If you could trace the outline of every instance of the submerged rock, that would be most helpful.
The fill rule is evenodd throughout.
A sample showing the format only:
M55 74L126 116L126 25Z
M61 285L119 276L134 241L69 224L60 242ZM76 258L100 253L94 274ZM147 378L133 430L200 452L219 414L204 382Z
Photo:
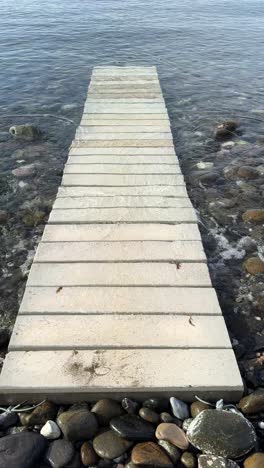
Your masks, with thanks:
M7 222L8 216L7 211L3 210L0 210L0 224L5 224Z
M238 126L238 124L236 121L232 120L227 120L217 125L215 131L215 138L219 140L222 140L230 137L236 130Z
M237 176L241 178L248 179L254 179L258 177L259 176L259 172L256 168L249 166L240 166L237 172Z
M246 271L251 274L254 275L262 273L264 273L264 263L260 258L256 257L250 257L245 261L243 265Z
M9 132L12 136L18 138L26 140L31 141L38 139L41 135L41 131L35 126L30 124L26 124L22 125L15 125L11 127L10 126Z
M207 454L222 456L228 458L237 458L246 455L254 446L256 442L256 434L253 425L243 416L236 413L225 411L224 410L205 410L198 415L189 426L187 433L187 437L189 441L193 446Z
M248 222L254 224L260 223L264 222L264 209L249 209L251 210L247 210L242 216L242 218L244 222Z
M29 177L35 175L36 171L36 165L34 164L27 164L29 165L22 166L12 170L12 173L15 177L20 178L24 178Z
M23 216L22 220L25 225L30 227L34 227L42 223L43 223L46 213L43 211L37 209L28 212Z

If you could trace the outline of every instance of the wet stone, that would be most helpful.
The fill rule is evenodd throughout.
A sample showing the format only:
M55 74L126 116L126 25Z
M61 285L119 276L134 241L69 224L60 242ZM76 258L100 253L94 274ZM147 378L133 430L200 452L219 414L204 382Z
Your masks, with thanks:
M15 177L20 178L24 178L29 177L35 175L36 171L36 167L34 164L30 164L28 165L22 166L12 170L12 173Z
M98 456L91 445L87 442L83 443L85 444L82 444L80 453L81 455L81 460L84 466L93 466L97 464L99 460L99 458Z
M72 461L75 453L74 447L72 443L68 441L61 439L55 441L51 443L46 454L46 458L52 468L64 468L66 465Z
M169 408L169 403L167 399L151 398L148 399L144 401L142 406L145 407L146 407L158 412L167 411Z
M7 222L8 216L7 211L3 210L0 210L0 224L5 224Z
M51 402L47 401L42 404L34 409L32 413L28 416L28 423L26 423L30 426L39 425L44 425L49 420L55 420L56 418L57 412L57 408L55 404Z
M47 214L43 211L36 209L37 210L32 210L25 213L22 219L23 223L27 226L32 227L34 227L44 222L44 219L46 215Z
M172 462L176 465L180 459L181 457L181 451L174 445L168 441L164 440L159 440L158 443L166 452L169 456Z
M242 216L243 221L246 222L254 224L261 223L263 223L264 221L264 209L251 209L246 211L245 211L243 215Z
M192 418L194 418L204 410L206 409L210 409L211 408L210 405L207 404L199 401L196 401L192 403L190 409L191 410L191 414Z
M236 130L238 126L238 123L235 121L231 120L227 120L217 125L215 131L215 138L218 140L224 140L230 138Z
M198 415L189 426L187 433L188 440L193 446L205 453L230 458L237 458L246 455L254 446L256 442L256 434L254 428L250 422L242 416L238 414L225 411L224 410L205 410Z
M249 166L242 166L238 169L237 174L237 176L241 178L248 179L254 179L258 177L259 176L259 172L256 168Z
M239 465L235 462L226 458L212 455L200 455L198 459L198 468L239 468Z
M181 457L181 461L182 465L186 468L196 468L197 466L197 460L194 454L186 451L186 452L183 453Z
M10 126L9 133L14 137L19 138L24 140L31 141L35 140L39 138L41 134L40 130L35 126L31 124L25 124L23 125L15 125L11 127Z
M10 427L16 425L19 419L17 414L14 412L5 412L0 414L0 430L3 431L4 431Z
M161 468L172 468L173 465L169 457L163 449L157 444L153 442L144 442L136 445L133 449L131 455L132 462L137 465L150 465Z
M185 434L183 430L176 425L171 423L162 423L157 427L155 435L157 439L162 440L166 440L170 442L174 445L182 450L186 450L188 447L188 441Z
M174 416L181 420L183 420L189 418L190 414L188 405L182 401L175 398L176 397L171 397L170 400L170 402Z
M157 424L159 422L160 418L159 414L152 410L146 407L144 407L140 409L139 414L141 418L153 424Z
M0 451L1 455L0 460L0 468L32 468L33 465L39 461L43 454L47 446L47 443L44 437L36 433L23 432L21 433L7 436L0 439Z
M92 407L91 411L95 414L99 424L102 426L105 426L109 424L110 420L116 417L120 416L124 413L123 409L119 403L113 400L109 399L101 399Z
M65 438L70 441L74 441L87 440L91 439L96 433L98 429L98 424L95 415L89 411L85 409L81 409L77 410L71 410L64 412L59 415L57 419L57 423L63 433Z
M219 175L217 172L211 172L204 174L200 176L200 182L204 185L210 185L212 184L218 179Z
M264 453L258 452L249 456L244 462L244 468L263 468L264 466Z
M154 426L150 423L135 415L126 414L126 415L112 419L110 423L110 427L120 436L125 438L128 440L136 441L149 440L153 439L155 431Z
M257 389L256 391L246 396L241 399L237 406L244 414L248 415L258 413L264 411L264 389Z
M108 430L99 435L94 438L93 443L93 447L98 456L105 459L112 460L118 457L128 450L133 444L133 442L124 439L118 435L112 430Z
M138 403L128 398L124 398L123 400L122 398L122 406L125 411L130 414L134 414L138 411L139 405Z
M259 274L264 273L264 263L260 258L256 257L250 257L245 261L243 265L245 270L252 275L256 275Z

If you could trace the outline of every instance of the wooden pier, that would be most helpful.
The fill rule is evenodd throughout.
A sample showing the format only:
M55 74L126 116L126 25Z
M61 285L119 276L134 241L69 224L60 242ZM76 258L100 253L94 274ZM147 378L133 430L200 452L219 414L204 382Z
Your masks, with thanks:
M235 400L242 395L243 386L226 327L210 278L198 227L196 214L188 197L178 160L175 154L168 116L155 67L96 67L93 72L81 122L70 150L61 185L32 266L0 379L0 403L21 401L26 399L33 402L47 397L62 403L80 400L91 400L106 396L117 398L132 396L142 399L147 396L176 395L190 401L197 394L202 398Z

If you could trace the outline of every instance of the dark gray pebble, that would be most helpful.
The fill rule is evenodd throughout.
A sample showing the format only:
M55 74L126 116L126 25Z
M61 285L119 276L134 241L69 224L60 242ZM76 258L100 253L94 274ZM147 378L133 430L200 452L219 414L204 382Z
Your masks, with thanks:
M60 468L64 467L69 463L70 463L74 456L75 452L73 444L71 442L61 439L57 440L56 440L50 444L49 448L46 454L46 458L47 460L50 464L52 468Z
M23 433L12 435L7 436L0 439L0 451L1 455L0 460L0 468L32 468L41 458L47 446L47 442L45 438L39 434L27 432L23 432Z
M127 414L126 415L112 419L110 425L111 428L121 437L123 437L128 440L135 441L143 441L152 440L154 436L155 431L155 427L150 423L141 419L139 416Z

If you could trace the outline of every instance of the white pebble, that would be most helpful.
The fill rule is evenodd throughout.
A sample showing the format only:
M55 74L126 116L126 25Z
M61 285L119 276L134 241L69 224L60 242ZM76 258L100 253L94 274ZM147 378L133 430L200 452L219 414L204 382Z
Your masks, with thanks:
M40 432L41 435L48 439L57 439L60 437L61 433L61 432L59 428L55 422L51 420L48 420L44 426L42 428Z

